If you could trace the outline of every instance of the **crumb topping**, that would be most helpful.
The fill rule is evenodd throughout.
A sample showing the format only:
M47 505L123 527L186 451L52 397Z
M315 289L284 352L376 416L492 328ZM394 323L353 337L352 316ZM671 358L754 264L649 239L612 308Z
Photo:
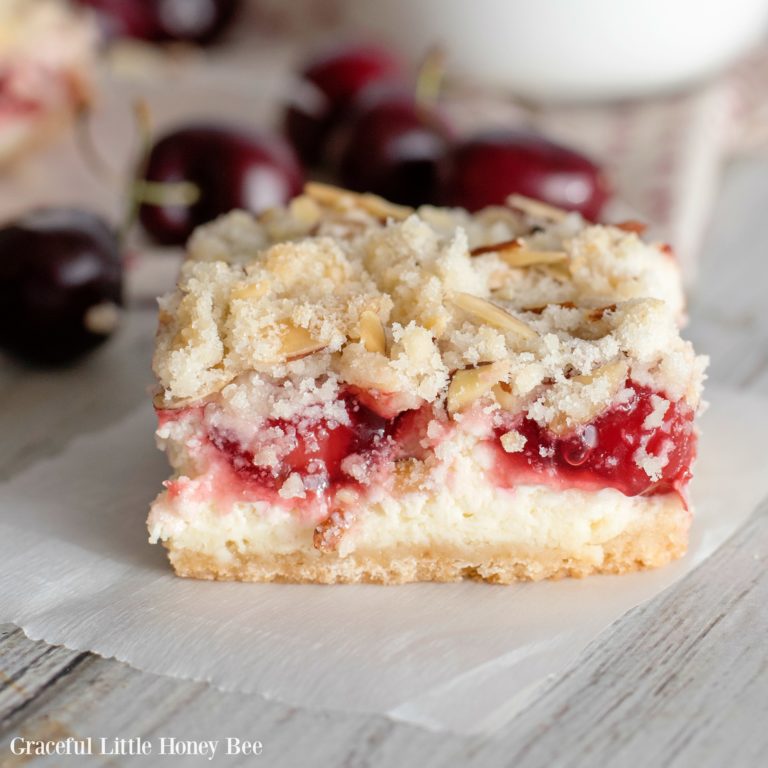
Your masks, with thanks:
M576 214L556 215L520 202L475 213L424 206L417 211L316 184L286 208L273 210L258 218L236 211L200 229L192 237L176 291L162 298L154 368L163 390L156 403L164 408L213 397L250 420L259 414L288 419L294 407L332 410L342 387L351 387L387 398L397 412L426 402L443 404L457 417L478 400L504 410L519 411L559 432L586 422L623 395L628 377L675 400L686 398L694 409L698 405L705 363L679 335L677 324L683 305L678 269L662 248L642 242L637 233L617 227L588 225ZM284 493L301 492L291 483ZM507 442L512 451L517 444L512 435Z

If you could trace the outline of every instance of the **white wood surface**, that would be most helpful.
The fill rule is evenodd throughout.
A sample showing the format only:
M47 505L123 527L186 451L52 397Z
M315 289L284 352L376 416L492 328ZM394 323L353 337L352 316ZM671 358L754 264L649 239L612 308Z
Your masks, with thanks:
M263 741L262 757L216 759L215 765L324 766L714 766L760 766L768 764L768 502L727 544L676 586L620 619L588 648L573 667L550 685L528 709L492 738L469 738L436 734L378 717L305 710L241 694L221 692L209 686L140 672L124 664L31 641L11 625L0 627L0 768L23 764L7 750L13 736L54 739L70 736L213 738L235 736ZM768 157L741 160L728 170L702 264L700 281L691 300L689 334L700 350L712 354L711 379L768 395ZM77 369L56 373L31 372L3 361L0 377L0 478L10 477L43 455L60 450L75 434L100 428L125 414L146 395L153 322L150 311L132 311L118 339ZM123 765L212 764L163 758L52 758L38 762L49 765Z

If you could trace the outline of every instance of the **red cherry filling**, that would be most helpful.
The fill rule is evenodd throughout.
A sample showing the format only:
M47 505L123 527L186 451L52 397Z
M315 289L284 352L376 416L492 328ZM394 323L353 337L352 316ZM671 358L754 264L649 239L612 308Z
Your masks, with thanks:
M661 425L657 427L644 427L647 418L654 411L653 390L630 383L635 395L627 402L616 406L570 437L560 438L526 417L514 428L526 438L522 451L507 454L497 440L508 428L496 429L497 468L495 477L501 485L512 487L524 478L528 481L549 482L556 481L564 486L595 490L604 487L614 487L629 496L658 494L682 490L690 478L690 466L695 456L696 437L693 427L693 410L682 403L670 403ZM667 458L658 479L653 480L635 460L642 455Z
M370 466L385 453L388 445L387 436L389 422L349 397L345 401L350 424L330 423L324 420L298 424L279 419L268 420L260 431L279 435L280 444L291 446L289 451L281 456L276 467L254 464L254 454L229 436L214 431L209 436L212 443L225 455L235 472L244 480L272 490L278 490L293 472L301 474L305 489L321 493L331 486L348 483L350 479L341 468L343 460L353 454L362 454Z
M696 437L693 427L694 411L683 403L670 403L662 419L646 421L655 411L654 391L629 382L634 395L568 437L559 437L526 417L512 426L526 438L522 451L506 454L499 439L511 426L497 427L494 438L487 440L497 455L491 479L503 488L529 482L594 491L610 486L629 496L682 492L690 478L690 465L695 455ZM343 396L350 423L344 425L320 420L303 423L275 419L267 421L260 430L269 446L271 432L282 453L274 467L254 463L255 455L230 435L212 430L209 434L210 443L222 454L242 485L241 494L255 497L276 494L292 473L299 474L308 493L333 495L338 489L365 483L392 462L407 457L424 458L426 429L435 414L428 404L386 419L360 402L356 395L348 392ZM659 477L651 478L636 459L666 457L658 463ZM354 455L359 458L352 473L345 459Z

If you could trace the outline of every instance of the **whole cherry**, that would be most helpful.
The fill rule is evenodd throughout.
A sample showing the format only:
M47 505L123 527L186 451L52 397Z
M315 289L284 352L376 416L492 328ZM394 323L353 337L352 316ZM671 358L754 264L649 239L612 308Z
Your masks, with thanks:
M97 214L74 209L44 208L29 213L0 229L0 348L22 360L39 364L63 364L76 359L101 344L116 327L122 298L122 265L119 243L115 231Z
M107 39L119 37L132 37L154 42L165 41L177 41L204 44L211 42L221 34L230 23L238 8L241 0L77 0L80 4L92 8Z
M508 196L515 193L542 200L552 205L581 213L587 220L597 220L610 194L608 182L602 171L592 160L573 150L531 133L515 131L498 131L476 136L460 143L454 147L443 170L442 201L446 205L463 207L475 211L487 206L503 204Z
M322 159L327 139L351 103L366 87L378 82L398 80L402 73L401 64L388 50L377 46L358 44L352 44L327 51L311 60L301 72L301 81L293 99L287 108L284 117L284 132L304 163L311 165Z
M361 94L340 139L338 170L342 184L354 190L374 193L399 204L415 206L437 202L440 169L451 147L452 131L436 107L419 103L416 94L407 88L387 85L371 86Z
M159 139L152 147L142 167L143 173L137 184L138 195L143 201L139 210L139 218L143 227L157 242L168 245L182 245L196 227L238 207L257 213L271 207L284 204L302 190L303 174L293 151L280 137L229 126L209 124L193 124L172 131ZM164 198L163 185L177 185L185 182L196 194L187 202ZM150 202L147 193L148 186L153 186L158 192Z

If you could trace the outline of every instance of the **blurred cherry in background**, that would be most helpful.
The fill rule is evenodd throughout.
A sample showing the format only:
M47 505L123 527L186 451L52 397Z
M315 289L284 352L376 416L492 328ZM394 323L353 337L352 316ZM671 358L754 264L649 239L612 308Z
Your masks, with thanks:
M76 0L81 4L92 9L106 38L132 37L152 42L175 41L202 44L213 42L231 23L242 0Z
M159 243L169 245L182 245L196 227L236 208L258 213L275 206L283 205L300 192L303 184L303 172L291 148L281 137L256 130L210 123L187 125L164 135L151 148L140 184L144 179L152 184L152 201L146 193L139 212L140 221L146 231ZM190 201L172 200L171 186L186 182L196 193ZM163 185L168 187L168 195L164 195Z
M515 193L542 200L552 205L581 213L587 219L596 221L611 192L605 176L597 165L584 155L533 133L509 130L492 132L471 137L455 146L446 164L443 180L442 199L446 205L465 207L472 212L489 205L503 205L509 195Z

